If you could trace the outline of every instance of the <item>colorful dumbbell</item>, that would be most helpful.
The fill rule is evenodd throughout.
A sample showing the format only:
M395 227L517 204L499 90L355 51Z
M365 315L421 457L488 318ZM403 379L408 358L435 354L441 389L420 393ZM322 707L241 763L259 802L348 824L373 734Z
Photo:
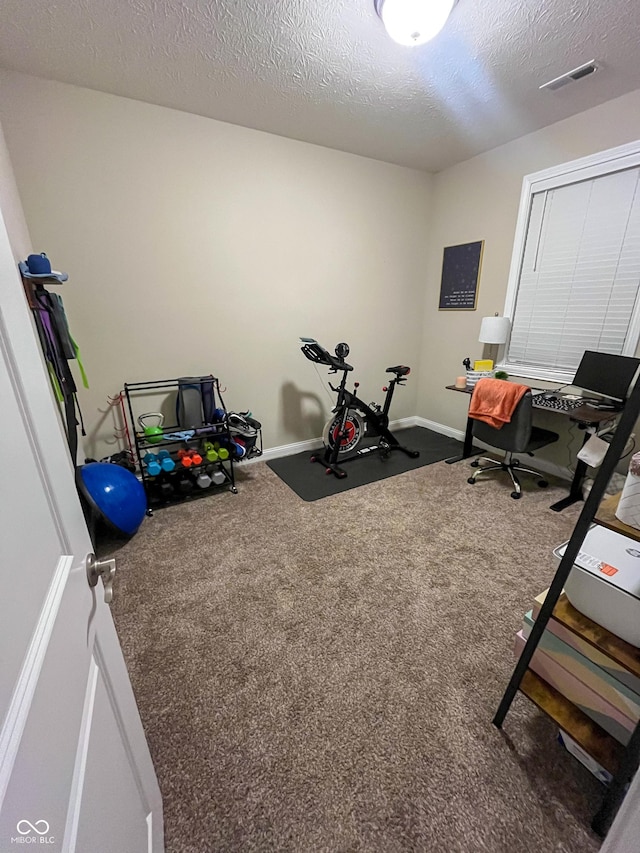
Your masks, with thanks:
M219 458L219 455L213 444L209 441L205 441L203 446L207 461L213 463L217 462Z
M167 450L160 450L157 455L159 461L163 471L170 472L175 469L175 463Z
M188 468L194 465L196 466L202 464L203 459L199 452L194 449L182 449L178 451L178 457L183 467Z
M158 458L155 453L147 452L143 458L143 461L146 467L149 476L157 476L162 470L162 468Z
M229 450L225 447L221 446L219 442L215 442L213 446L216 451L217 451L218 455L220 461L224 461L229 459Z
M210 475L206 471L202 471L198 476L196 482L199 488L204 489L208 488L212 484L212 479Z

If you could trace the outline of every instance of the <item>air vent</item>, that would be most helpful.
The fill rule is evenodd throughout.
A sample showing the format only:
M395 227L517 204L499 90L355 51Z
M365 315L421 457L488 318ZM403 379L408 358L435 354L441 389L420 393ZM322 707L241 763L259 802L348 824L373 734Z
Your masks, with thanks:
M549 90L554 91L568 84L579 80L594 73L598 68L595 60L591 60L564 74L555 78L539 87L540 90Z

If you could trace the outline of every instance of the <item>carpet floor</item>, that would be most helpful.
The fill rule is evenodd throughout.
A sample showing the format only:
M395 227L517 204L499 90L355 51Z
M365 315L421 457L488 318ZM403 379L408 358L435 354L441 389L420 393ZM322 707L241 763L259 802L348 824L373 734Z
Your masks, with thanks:
M525 850L593 853L600 845L588 827L602 788L557 742L555 726L522 696L517 697L501 734L490 723L513 667L513 639L534 596L548 585L554 573L551 549L569 536L580 507L556 515L548 506L566 492L552 485L546 492L529 486L521 501L512 501L508 484L496 477L469 487L467 465L439 463L312 503L304 503L262 462L240 470L238 496L227 493L158 511L119 552L113 612L164 797L167 853L279 851L425 851L429 853L514 853Z

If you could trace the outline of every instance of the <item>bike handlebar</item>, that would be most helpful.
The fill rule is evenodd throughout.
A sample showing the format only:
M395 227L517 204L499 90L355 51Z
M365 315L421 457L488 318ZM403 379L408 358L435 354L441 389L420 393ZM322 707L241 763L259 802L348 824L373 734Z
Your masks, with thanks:
M306 338L299 338L303 343L301 350L304 355L312 362L326 365L335 371L352 371L354 368L343 360L332 355L314 339Z

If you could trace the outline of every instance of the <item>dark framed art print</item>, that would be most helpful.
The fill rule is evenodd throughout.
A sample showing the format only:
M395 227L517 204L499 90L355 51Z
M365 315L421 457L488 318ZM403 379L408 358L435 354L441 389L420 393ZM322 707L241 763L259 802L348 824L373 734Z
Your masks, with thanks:
M475 310L477 306L478 290L482 261L484 241L478 241L444 248L442 270L439 305L439 310Z

